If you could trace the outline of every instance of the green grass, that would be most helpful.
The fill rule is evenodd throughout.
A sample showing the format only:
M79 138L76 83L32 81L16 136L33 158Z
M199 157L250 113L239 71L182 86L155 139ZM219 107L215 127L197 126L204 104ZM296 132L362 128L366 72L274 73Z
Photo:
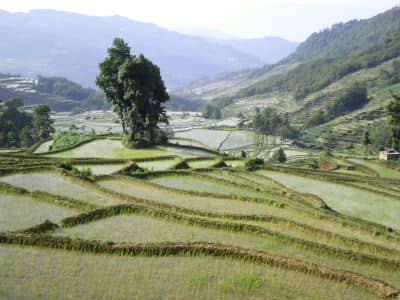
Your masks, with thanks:
M344 214L397 228L400 228L400 221L399 217L400 207L400 202L388 197L343 185L310 179L294 175L283 173L267 171L258 171L258 173L272 178L290 188L300 192L314 194L320 197L332 208Z
M150 181L159 185L171 188L179 189L181 190L215 194L223 196L232 197L244 197L271 200L271 197L269 197L264 193L229 184L223 182L205 178L203 177L187 175L181 176L165 176L157 177L150 179Z
M45 172L41 173L19 174L4 177L0 177L0 181L31 191L39 191L74 199L98 205L106 206L116 204L114 200L108 198L93 191L90 191L83 187L77 184L72 182L61 176L50 172Z
M381 177L393 179L400 179L400 171L393 170L388 168L376 161L357 159L349 159L349 161L362 165L371 169L377 172L379 175Z
M89 169L91 170L93 175L108 175L117 172L127 166L129 164L102 164L104 165L98 164L88 164L82 165L81 163L80 165L76 165L73 167L75 167L79 170Z
M96 182L101 186L119 193L143 199L177 206L185 208L199 210L207 212L234 214L253 214L264 215L271 211L279 211L280 209L257 203L251 203L228 199L198 196L194 195L187 195L162 188L154 188L154 186L139 180L131 180L107 179Z
M34 200L27 196L23 196L0 194L0 232L22 230L39 224L47 220L54 222L58 222L62 219L78 214L74 211Z
M10 246L0 246L0 289L0 297L7 299L195 299L274 299L325 299L328 294L330 299L376 299L378 298L359 289L343 284L292 271L222 258L202 257L127 257L69 253L64 251L43 250Z

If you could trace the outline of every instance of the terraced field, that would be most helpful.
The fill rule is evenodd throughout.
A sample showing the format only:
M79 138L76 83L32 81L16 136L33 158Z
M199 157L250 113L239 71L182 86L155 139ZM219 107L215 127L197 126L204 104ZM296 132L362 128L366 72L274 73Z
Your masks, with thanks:
M400 181L400 171L392 170L379 164L379 162L377 161L366 160L358 159L350 159L348 160L357 164L362 165L366 167L371 169L379 174L379 176L387 178L395 179L399 179Z
M220 130L200 129L192 129L187 131L175 132L174 137L194 140L210 148L214 149L218 149L221 145L228 137L230 133L229 131Z
M36 225L42 223L46 220L50 220L54 222L58 222L67 217L69 217L77 213L76 211L56 206L57 205L41 202L29 196L0 194L0 231L13 231L25 229Z
M37 191L49 193L63 197L72 198L83 202L87 202L91 204L103 206L117 204L114 200L106 197L97 192L84 187L84 181L80 184L73 181L73 179L65 177L49 172L39 172L41 173L18 174L7 176L0 178L0 181L10 184L16 187L22 188L32 192Z
M245 169L243 160L224 157L225 167L210 151L185 147L162 147L144 150L126 150L118 140L99 139L68 150L52 153L31 154L32 152L0 153L0 298L9 299L94 299L160 298L189 299L376 299L400 297L400 215L399 179L383 174L362 162L335 158L343 168L360 165L359 173L309 170L303 167L266 165L250 170ZM188 169L182 170L175 166L186 161ZM93 175L87 176L86 169L90 169Z
M290 188L303 193L315 194L320 197L332 208L344 214L348 215L393 227L400 228L400 219L398 218L400 210L400 201L381 195L355 188L333 183L323 182L298 176L275 172L265 171L258 172L273 179L274 179Z
M129 166L129 163L124 163L120 164L85 164L75 165L76 168L81 171L84 170L90 169L93 174L96 175L109 175L115 173L128 166Z

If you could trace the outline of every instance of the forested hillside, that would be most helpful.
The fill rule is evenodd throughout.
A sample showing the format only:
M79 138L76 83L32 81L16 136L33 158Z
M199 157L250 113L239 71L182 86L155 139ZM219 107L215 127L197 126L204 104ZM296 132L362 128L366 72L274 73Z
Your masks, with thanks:
M289 114L298 128L311 128L342 120L344 116L351 114L355 120L364 120L368 122L359 122L346 132L346 143L342 143L343 130L333 136L332 130L326 128L321 131L312 129L313 136L325 145L334 146L340 144L344 146L359 141L364 129L377 120L381 122L385 105L390 97L388 90L398 91L400 81L400 8L396 7L382 14L367 20L353 21L343 24L334 25L330 28L314 34L298 47L296 52L276 65L252 72L258 76L240 81L240 88L233 92L215 93L213 105L223 109L225 114L254 113L254 107L272 107ZM356 86L364 86L364 92Z
M284 61L309 61L324 57L341 57L359 52L363 52L372 45L384 44L387 39L389 34L394 31L399 29L400 25L400 8L395 8L384 13L378 15L373 18L359 21L355 20L345 23L334 24L331 28L312 34L307 40L298 47L296 52Z

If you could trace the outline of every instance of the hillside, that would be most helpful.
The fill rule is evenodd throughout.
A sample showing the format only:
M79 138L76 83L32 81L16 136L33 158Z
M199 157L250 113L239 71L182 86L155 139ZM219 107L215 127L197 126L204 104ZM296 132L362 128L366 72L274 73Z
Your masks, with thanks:
M21 98L26 106L41 104L49 105L52 110L57 111L90 110L106 109L108 107L105 102L103 94L96 90L88 88L84 88L80 85L76 83L63 78L55 77L46 77L40 76L36 79L27 78L20 75L6 74L0 74L0 99L5 100L12 98Z
M254 71L252 77L248 76L235 86L233 91L214 90L212 95L207 95L207 99L214 98L214 104L223 108L228 113L246 112L251 114L255 107L274 107L283 112L288 112L293 122L299 127L307 127L307 132L312 127L321 123L311 124L309 119L317 111L325 111L338 100L343 93L357 83L362 83L367 85L370 103L360 110L359 114L368 116L369 122L380 121L384 114L382 110L390 98L389 88L398 91L396 83L400 82L400 64L398 59L400 55L400 8L395 8L368 20L352 21L345 24L334 25L329 29L314 34L298 47L296 52L276 65ZM359 142L359 136L363 131L359 127L362 122L353 122L352 130L348 130L347 135L351 132L350 137L341 141L343 129L332 136L329 124L339 125L342 121L348 123L351 118L358 119L358 108L353 108L339 113L322 123L330 122L324 127L326 137L317 136L322 132L308 135L308 139L312 136L319 137L318 142L330 147L334 147L338 145L345 146L353 142ZM196 90L205 90L200 84ZM229 83L224 83L224 87L229 87ZM211 82L206 86L212 86Z
M237 48L232 45L228 45L198 37L185 35L162 28L152 24L137 22L120 16L102 17L95 17L63 12L46 10L35 10L28 13L10 13L0 10L0 35L2 39L2 46L0 50L0 71L12 73L20 73L32 78L40 74L68 78L85 86L93 86L99 62L105 57L107 49L115 37L122 37L131 45L135 53L143 53L161 67L163 77L169 88L182 86L200 78L223 72L227 72L264 65L265 61L256 56L241 50L243 45ZM268 61L275 62L284 57L287 53L278 54L274 53ZM268 45L264 44L263 50L268 55ZM281 40L280 44L284 45L292 43ZM275 52L275 43L270 45ZM251 40L242 43L252 43Z
M27 78L20 75L10 74L0 74L0 100L6 100L13 98L21 98L26 106L41 104L49 105L52 110L58 112L80 111L109 109L109 105L106 102L103 93L97 90L90 88L85 88L77 83L61 77L50 77L38 76L37 79ZM203 105L203 101L195 100L189 98L170 94L170 99L166 105L167 109L176 111L181 110L197 111Z

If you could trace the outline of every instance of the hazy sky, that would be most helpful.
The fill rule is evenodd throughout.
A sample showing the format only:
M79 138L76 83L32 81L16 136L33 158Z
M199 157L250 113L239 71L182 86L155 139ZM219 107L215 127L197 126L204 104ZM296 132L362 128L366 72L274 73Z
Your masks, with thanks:
M370 17L400 4L400 0L114 0L110 1L100 0L95 1L89 0L0 0L0 9L11 11L25 11L42 8L63 10L92 15L122 15L135 20L149 22L168 28L200 28L217 30L232 35L242 37L277 36L299 41L303 40L312 33L338 22Z

